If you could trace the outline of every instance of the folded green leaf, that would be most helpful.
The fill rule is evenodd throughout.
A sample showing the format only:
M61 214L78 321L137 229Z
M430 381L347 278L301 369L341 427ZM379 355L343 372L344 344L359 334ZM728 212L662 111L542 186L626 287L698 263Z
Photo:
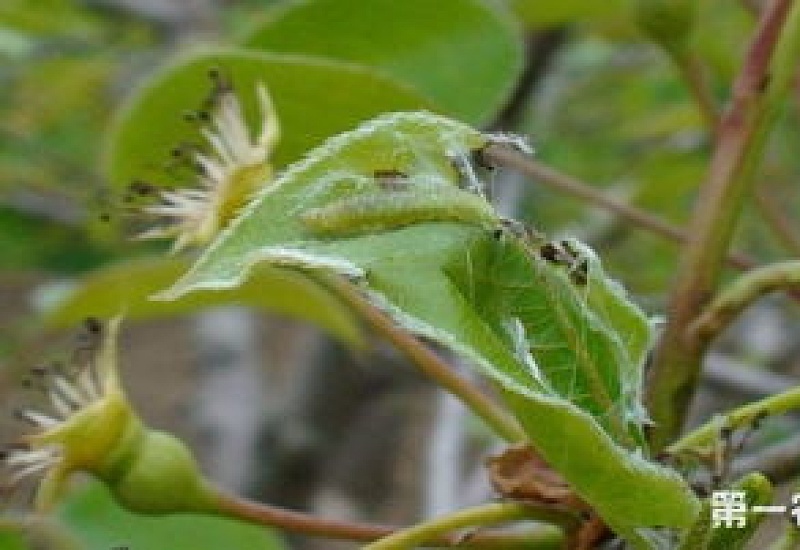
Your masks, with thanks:
M648 544L636 532L636 527L659 526L686 527L692 522L699 504L678 474L645 459L642 430L645 419L638 397L644 353L651 335L648 321L615 283L607 279L594 253L576 241L541 242L479 208L456 216L438 209L420 210L426 192L437 202L445 192L458 197L480 191L470 161L472 151L485 145L488 138L461 124L426 113L399 113L383 116L331 140L286 171L261 193L177 284L160 296L171 300L195 290L234 287L246 279L251 268L260 262L338 273L358 280L372 301L408 330L431 338L470 358L499 384L537 449L611 525L645 549ZM416 197L407 211L381 206L382 224L354 232L351 226L321 232L308 213L355 203L355 198L382 196L391 204L399 186ZM372 218L359 207L348 212L348 223ZM400 175L388 188L384 174Z

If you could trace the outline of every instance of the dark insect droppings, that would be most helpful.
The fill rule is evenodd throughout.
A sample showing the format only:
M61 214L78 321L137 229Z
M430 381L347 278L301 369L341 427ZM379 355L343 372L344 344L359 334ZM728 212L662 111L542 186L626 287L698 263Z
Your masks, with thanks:
M485 151L486 147L479 148L473 149L470 152L470 157L472 162L476 165L482 168L489 170L493 170L497 167L490 162L485 155Z
M569 275L572 282L579 286L585 286L588 281L588 262L586 259L582 259L575 267L574 269L571 269Z
M95 336L100 335L102 331L102 322L98 318L94 317L89 317L84 320L84 325L88 333L89 333Z
M560 251L554 244L550 243L546 243L540 247L539 251L542 258L551 263L557 264L562 261Z
M151 184L142 180L134 180L128 187L130 192L140 196L147 196L153 194L156 188Z

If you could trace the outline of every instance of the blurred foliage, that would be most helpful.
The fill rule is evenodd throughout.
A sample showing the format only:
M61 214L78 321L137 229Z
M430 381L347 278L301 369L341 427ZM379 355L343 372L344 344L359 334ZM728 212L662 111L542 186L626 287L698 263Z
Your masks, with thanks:
M127 113L162 102L153 120L198 107L209 91L201 72L227 55L207 42L258 48L248 54L250 61L231 61L235 78L249 85L267 74L287 133L278 152L277 165L289 163L326 137L384 110L425 108L488 124L508 99L522 65L523 38L557 26L567 32L544 74L522 99L523 108L512 130L530 136L540 160L683 227L698 184L703 180L710 152L710 136L678 71L663 53L645 41L632 22L631 1L550 0L447 0L436 17L419 17L431 2L388 2L380 9L360 11L362 3L349 0L339 19L330 17L331 1L288 2L281 0L211 1L212 13L201 23L190 19L169 22L111 0L4 0L0 5L0 272L33 272L46 279L69 278L78 286L82 275L95 269L75 296L91 296L60 315L71 320L102 306L110 311L114 284L141 276L141 284L131 290L142 305L146 286L164 274L153 268L150 279L124 265L147 265L153 248L127 242L116 230L127 223L113 188L125 187L149 159L161 183L175 184L162 168L171 146L198 133L184 124L171 133L147 128L125 129L125 113L117 119L115 144L103 141L119 106L125 104ZM595 246L611 274L620 278L636 297L658 305L674 273L679 248L587 205L528 181L521 216L547 232L577 235ZM744 2L700 1L692 43L716 99L723 105L756 20ZM784 217L800 211L800 196L794 183L800 171L800 128L793 102L771 137L760 186L775 198ZM737 246L761 261L797 253L782 246L757 205L751 204L737 235ZM357 338L351 318L334 306L321 316L316 305L289 312L319 322L346 339ZM158 88L178 82L185 92L164 98ZM77 502L65 517L80 518L88 504ZM173 310L149 309L147 315L165 315L188 311L176 305ZM97 544L113 544L107 532L92 535ZM210 53L200 54L186 44L204 42ZM111 212L112 224L97 221L102 212ZM369 30L370 45L356 39ZM331 297L318 294L315 303L326 303ZM0 531L0 548L10 539Z
M85 550L108 550L112 548L149 549L156 550L168 546L170 550L216 550L223 548L257 550L279 550L285 547L277 537L262 527L225 519L201 516L183 515L164 517L146 517L133 514L118 507L103 484L93 482L84 485L72 493L58 513L59 518L71 531L80 542Z
M507 0L511 8L523 23L532 27L538 27L587 20L618 17L624 13L627 0L608 0L604 2L598 2L594 0L564 0L557 2L546 2L539 0Z
M368 10L360 0L319 0L312 2L289 3L284 9L272 12L265 22L255 28L244 42L249 47L274 52L299 53L348 61L375 68L413 87L426 96L445 113L474 124L487 123L503 102L521 67L522 51L512 20L480 0L440 1L433 11L428 0L372 0Z

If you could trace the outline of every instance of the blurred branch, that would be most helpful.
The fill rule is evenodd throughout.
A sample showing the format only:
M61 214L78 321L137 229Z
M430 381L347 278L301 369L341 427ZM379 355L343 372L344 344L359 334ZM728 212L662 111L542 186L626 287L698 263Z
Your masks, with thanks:
M800 531L794 522L790 522L784 530L783 536L769 547L769 550L796 550L800 544Z
M396 528L381 525L324 519L312 515L263 504L220 492L218 496L219 514L225 516L254 524L280 528L289 531L317 537L367 542L387 537L396 532ZM518 533L478 533L470 537L467 545L461 536L428 531L423 540L437 546L483 549L511 549L541 539L544 535L549 542L560 538L558 531L546 526L546 533L540 528ZM551 507L514 504L492 504L487 506L503 506L508 520L513 519L507 507L515 507L514 511L520 514L522 509L526 511L525 518L541 515L563 524L570 524L572 514Z
M687 232L650 213L637 208L609 196L587 183L549 167L517 151L501 146L489 145L483 153L484 157L490 163L516 170L539 183L611 212L635 226L672 241L680 243L688 242L689 236ZM727 256L728 264L740 269L748 269L755 266L755 262L741 253L733 252Z
M735 429L755 424L766 416L773 416L785 413L795 409L800 409L800 386L796 386L788 391L745 405L723 415L717 417L689 433L667 448L667 453L675 455L690 451L704 448L711 444L717 439L722 428Z
M198 23L206 23L212 19L215 12L215 0L82 0L95 9L104 9L117 12L123 15L137 17L157 24L178 27L192 26Z
M509 99L490 126L493 130L514 128L522 117L533 92L542 77L546 73L555 54L565 41L567 36L567 30L563 26L534 33L526 38L526 64L521 76L517 81L516 86Z
M701 188L690 223L689 238L669 305L668 323L655 351L653 363L648 376L646 401L656 427L652 434L653 447L656 452L680 432L691 400L695 392L701 369L701 359L706 343L687 336L687 328L702 310L714 291L745 199L751 187L753 173L764 147L768 130L776 115L783 96L792 81L800 42L800 5L790 0L775 0L765 12L750 45L741 70L733 85L732 101L721 120L706 182Z
M639 0L634 4L637 22L642 32L647 36L667 54L678 69L696 103L701 116L712 135L716 134L719 120L718 108L707 78L706 72L700 58L691 46L691 37L697 22L697 3L693 0Z
M765 370L752 368L727 356L717 353L710 353L706 357L703 373L703 381L718 390L732 392L753 399L761 398L785 391L798 383L794 378Z
M774 483L779 483L791 480L800 473L800 433L757 453L739 458L733 463L733 472L736 478L755 471L763 473Z
M755 202L764 220L775 235L792 255L800 256L800 233L797 232L791 219L787 217L778 203L761 184L755 190Z
M74 227L79 226L85 222L87 217L86 211L75 202L65 196L52 193L34 193L24 189L20 189L3 195L0 203L24 214Z
M392 343L411 360L413 364L442 387L460 399L477 415L481 418L500 436L510 442L527 441L527 436L514 417L509 414L456 372L432 351L407 332L397 327L394 322L364 299L350 283L340 279L328 278L327 282L344 301L372 325L374 329Z
M689 325L688 330L690 337L699 342L706 345L728 326L744 309L763 296L774 291L790 289L800 286L800 260L777 263L758 268L741 275L729 285L718 293L717 297L705 308L700 316Z
M577 517L570 513L547 507L514 503L494 503L461 510L456 512L394 533L369 545L365 546L363 550L399 550L415 547L457 530L479 526L529 519L542 520L560 525L568 530L576 528L579 524ZM475 544L476 538L472 537L463 541Z
M698 57L692 53L688 53L683 59L675 59L676 64L680 72L695 100L702 118L711 135L714 136L718 127L719 121L719 116L718 107L712 93L705 70Z

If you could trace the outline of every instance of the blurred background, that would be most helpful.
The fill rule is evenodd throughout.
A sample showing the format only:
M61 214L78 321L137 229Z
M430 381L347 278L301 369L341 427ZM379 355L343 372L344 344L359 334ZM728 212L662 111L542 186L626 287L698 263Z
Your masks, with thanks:
M269 302L263 307L241 307L235 298L213 299L179 309L138 312L124 327L121 368L133 401L148 424L174 432L190 443L211 478L251 497L328 516L404 524L491 497L481 460L496 449L491 435L336 303L325 313L323 299L299 306ZM32 399L19 388L28 367L66 354L75 346L73 327L97 309L107 311L148 269L147 259L166 250L162 246L131 242L122 230L126 214L101 162L120 104L166 61L204 44L235 45L286 2L273 0L5 0L0 5L0 402L8 413L0 416L0 441L10 442L21 429L11 418L13 408ZM470 123L527 136L541 162L576 177L612 197L683 227L709 158L709 133L690 91L669 58L641 34L626 2L508 0L493 3L513 25L520 58L499 101ZM587 241L650 315L662 313L680 247L605 210L541 183L504 171L495 175L491 188L498 208L554 236L571 235ZM775 295L749 311L717 344L709 359L695 420L704 419L717 410L792 386L800 371L798 301ZM294 537L273 538L260 531L233 535L212 521L192 539L179 521L147 529L112 506L100 488L77 488L74 498L50 524L0 539L0 548L218 548L237 540L243 548L351 548ZM800 168L796 90L773 134L755 195L748 204L735 247L757 263L800 255L797 181ZM762 5L759 1L698 1L698 29L692 41L713 99L723 104ZM796 418L769 420L738 459L740 469L768 456L775 478L788 483L796 476L800 447ZM454 69L467 86L482 86L480 75L470 77L470 59ZM340 20L324 21L335 32ZM442 28L442 41L455 40Z

